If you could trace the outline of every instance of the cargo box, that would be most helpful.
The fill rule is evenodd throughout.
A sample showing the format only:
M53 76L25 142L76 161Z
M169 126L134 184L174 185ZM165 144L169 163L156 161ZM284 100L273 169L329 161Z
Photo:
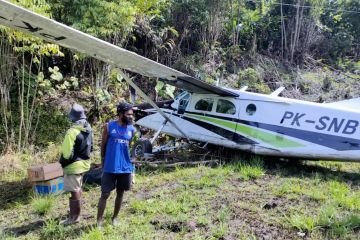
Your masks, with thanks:
M61 163L53 163L49 164L43 164L32 167L28 169L28 173L29 181L34 182L39 181L43 181L52 179L63 176L63 170L60 164Z
M34 182L34 189L37 193L41 194L60 193L63 191L64 180L63 177L58 177L58 178L50 180L44 181Z

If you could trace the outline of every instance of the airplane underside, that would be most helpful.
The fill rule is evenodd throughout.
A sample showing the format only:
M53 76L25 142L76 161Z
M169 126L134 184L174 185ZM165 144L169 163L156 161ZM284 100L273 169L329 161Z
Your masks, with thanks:
M359 154L360 148L360 144L356 142L349 142L348 139L338 138L334 138L334 136L323 136L320 134L316 134L317 137L307 131L297 131L272 127L265 124L228 120L212 117L207 115L187 112L181 115L169 112L169 109L163 109L175 124L176 124L186 133L187 137L193 140L218 145L229 148L242 150L251 152L255 154L276 156L291 157L306 159L333 160L351 161L360 162ZM139 125L150 129L157 130L161 128L164 122L164 118L158 113L154 113L139 119L136 123ZM162 132L175 137L185 137L167 122L161 131Z

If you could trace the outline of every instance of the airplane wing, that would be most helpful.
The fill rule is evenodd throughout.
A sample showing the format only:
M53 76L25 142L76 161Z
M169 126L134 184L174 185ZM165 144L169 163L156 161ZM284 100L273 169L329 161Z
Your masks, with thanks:
M25 32L35 35L46 40L60 45L86 54L100 60L116 65L123 69L149 77L154 77L167 83L191 92L198 93L207 93L216 94L222 96L232 96L237 97L237 94L225 89L211 85L171 68L141 56L133 52L124 49L67 26L25 9L3 0L0 0L0 24Z

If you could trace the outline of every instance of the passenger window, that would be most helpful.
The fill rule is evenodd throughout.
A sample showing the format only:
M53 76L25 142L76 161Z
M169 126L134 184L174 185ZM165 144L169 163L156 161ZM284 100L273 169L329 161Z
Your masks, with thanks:
M202 99L197 102L195 106L195 110L206 111L211 111L212 109L213 104L214 100L209 98L204 98L206 99Z
M217 103L216 112L218 113L229 114L234 115L236 113L236 109L235 105L231 102L227 100L221 99L219 99Z
M247 114L249 115L253 115L256 111L256 106L253 104L249 104L246 109Z

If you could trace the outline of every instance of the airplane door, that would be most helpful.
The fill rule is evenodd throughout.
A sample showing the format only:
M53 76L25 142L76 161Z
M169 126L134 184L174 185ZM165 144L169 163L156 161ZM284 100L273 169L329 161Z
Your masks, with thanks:
M212 110L214 111L213 113L217 119L218 125L213 127L216 128L215 132L228 140L233 141L237 124L236 121L238 117L238 111L236 107L237 105L235 99L232 99L218 98L216 102L216 107Z
M236 127L233 138L233 141L237 143L238 144L255 144L255 142L249 138L247 137L248 131L244 131L243 125L241 124L241 120L245 120L247 118L242 114L247 114L252 115L256 110L256 106L253 104L248 104L250 105L245 106L241 103L239 99L236 99L236 110L237 108L236 119L234 120L236 123ZM245 109L246 106L246 110Z
M237 143L242 142L244 140L242 136L240 134L239 135L237 131L239 127L239 120L242 118L241 113L241 109L242 107L239 99L237 99L235 100L236 108L236 119L234 120L236 123L236 128L234 132L233 141Z

